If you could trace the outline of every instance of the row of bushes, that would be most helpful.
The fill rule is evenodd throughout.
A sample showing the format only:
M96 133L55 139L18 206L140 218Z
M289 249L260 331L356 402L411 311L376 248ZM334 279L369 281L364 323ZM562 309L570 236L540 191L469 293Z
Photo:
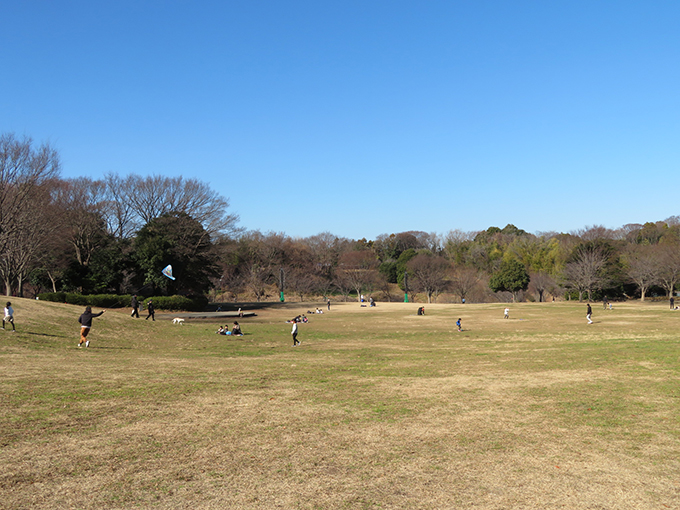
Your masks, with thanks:
M37 296L40 300L86 306L90 306L102 308L117 308L130 307L132 295L119 295L107 294L85 295L75 293L58 292L54 293L42 293ZM142 308L146 309L149 300L153 300L155 310L174 310L203 311L208 304L208 299L202 296L189 298L188 297L175 295L176 296L158 296L146 298L142 303Z

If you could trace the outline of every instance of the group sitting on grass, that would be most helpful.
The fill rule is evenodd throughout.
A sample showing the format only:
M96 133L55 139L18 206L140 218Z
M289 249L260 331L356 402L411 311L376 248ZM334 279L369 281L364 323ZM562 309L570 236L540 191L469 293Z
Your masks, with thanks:
M224 335L243 336L239 323L236 320L233 324L232 330L230 332L228 324L224 326L220 326L216 332L217 334Z
M303 314L301 315L299 315L290 320L287 320L286 323L298 323L303 322L301 323L306 323L308 322L308 318Z

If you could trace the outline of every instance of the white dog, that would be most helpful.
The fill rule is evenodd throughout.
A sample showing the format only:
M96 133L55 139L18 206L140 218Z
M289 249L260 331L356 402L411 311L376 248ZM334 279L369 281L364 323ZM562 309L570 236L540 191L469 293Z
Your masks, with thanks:
M173 324L177 324L184 325L184 319L178 317L173 319Z

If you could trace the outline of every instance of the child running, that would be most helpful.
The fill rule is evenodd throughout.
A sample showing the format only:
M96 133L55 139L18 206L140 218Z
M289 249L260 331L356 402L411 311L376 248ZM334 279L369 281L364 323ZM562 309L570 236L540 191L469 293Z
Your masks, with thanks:
M5 330L5 323L7 322L12 324L12 332L15 332L14 316L14 312L10 302L8 301L4 309L4 317L2 323L2 329Z
M80 340L78 347L81 348L84 342L86 348L89 347L89 340L85 337L87 337L90 331L92 324L92 319L101 316L106 310L101 311L97 314L92 314L91 306L87 306L84 313L79 317L78 321L81 325Z
M458 328L458 332L462 332L462 325L461 318L459 318L456 322L456 324Z

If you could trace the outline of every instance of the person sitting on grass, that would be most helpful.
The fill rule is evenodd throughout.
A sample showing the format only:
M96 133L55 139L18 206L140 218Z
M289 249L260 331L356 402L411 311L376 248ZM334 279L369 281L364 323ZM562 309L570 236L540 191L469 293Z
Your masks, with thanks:
M243 336L239 323L236 321L235 320L231 333L233 334L231 335L239 336Z

